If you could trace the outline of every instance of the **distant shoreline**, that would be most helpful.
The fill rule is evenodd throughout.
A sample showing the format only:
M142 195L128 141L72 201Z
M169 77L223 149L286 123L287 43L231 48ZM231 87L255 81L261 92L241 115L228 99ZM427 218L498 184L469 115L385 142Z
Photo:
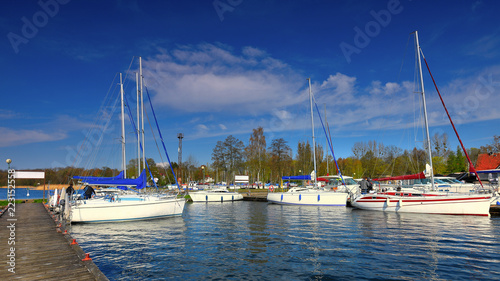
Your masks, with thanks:
M17 188L28 188L31 190L44 190L44 186L42 185L36 187L32 186L23 185L21 186L14 186ZM50 190L65 188L69 185L67 184L50 184ZM45 190L49 190L49 186L47 183L45 186ZM0 188L8 188L8 186L0 186ZM75 187L75 189L80 189L76 187Z

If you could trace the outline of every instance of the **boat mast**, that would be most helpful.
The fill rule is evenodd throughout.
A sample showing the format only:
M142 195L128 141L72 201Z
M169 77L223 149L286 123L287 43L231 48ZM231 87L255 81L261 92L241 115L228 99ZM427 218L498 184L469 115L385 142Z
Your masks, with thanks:
M317 180L316 169L316 163L315 144L314 127L313 114L313 108L312 97L311 82L310 78L307 78L307 79L309 83L309 93L310 99L311 115L312 133L313 154L314 170L314 186L316 187Z
M327 175L329 175L329 171L328 154L328 137L324 138L326 139L326 157L327 171ZM324 104L325 106L325 123L327 127L328 125L327 118L326 103Z
M137 140L137 178L138 176L139 178L141 166L140 168L141 163L140 158L140 135L139 122L140 118L139 111L140 104L139 93L139 81L138 74L136 71L136 81L137 101L137 126L136 130Z
M435 190L434 181L433 166L431 150L431 145L429 133L428 118L427 113L425 96L424 89L422 69L421 65L420 48L418 38L418 33L419 32L415 31L415 40L417 56L417 59L419 71L419 75L421 91L423 104L424 118L426 133L427 149L429 160L431 180L431 186L432 190Z
M141 105L141 124L142 144L142 154L143 160L142 162L144 170L146 167L145 150L144 131L144 110L143 91L143 83L142 64L142 57L139 57L139 61L140 67L139 71L140 81L140 85Z
M126 178L126 165L125 146L125 125L124 118L125 120L124 109L124 94L122 78L122 73L120 73L120 82L121 102L121 127L122 131L121 132L122 152L122 169L124 173L124 178Z

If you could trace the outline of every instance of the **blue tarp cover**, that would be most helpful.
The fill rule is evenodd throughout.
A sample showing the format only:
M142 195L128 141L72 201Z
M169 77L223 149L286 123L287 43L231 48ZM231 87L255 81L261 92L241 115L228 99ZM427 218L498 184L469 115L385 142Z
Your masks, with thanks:
M113 186L134 186L138 189L141 189L145 187L146 172L144 169L141 174L138 178L134 179L130 179L108 178L96 178L93 180L85 180L85 182L89 185Z

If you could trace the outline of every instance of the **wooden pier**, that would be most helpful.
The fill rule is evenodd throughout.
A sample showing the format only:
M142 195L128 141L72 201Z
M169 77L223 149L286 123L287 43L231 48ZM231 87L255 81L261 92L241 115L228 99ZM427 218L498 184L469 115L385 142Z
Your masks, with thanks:
M256 201L267 202L267 192L253 192L249 191L251 192L241 193L243 196L243 200L246 201Z
M46 209L42 203L26 203L22 204L16 204L14 216L10 216L11 212L7 211L0 217L0 280L108 280L91 260L85 260L85 254L78 244L70 245L73 240L69 234L64 234L65 230Z

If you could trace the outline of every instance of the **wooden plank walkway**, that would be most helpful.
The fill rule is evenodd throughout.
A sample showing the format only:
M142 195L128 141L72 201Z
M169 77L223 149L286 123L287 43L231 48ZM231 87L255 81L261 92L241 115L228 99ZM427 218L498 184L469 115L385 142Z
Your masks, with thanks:
M41 203L24 203L15 205L15 217L9 216L9 212L5 212L0 218L0 280L108 280L92 261L82 261L84 254L82 249L77 245L70 245L71 237L67 234L63 234L54 220ZM12 255L10 250L11 246L15 248L15 273L9 272L10 264L8 255ZM9 237L14 237L15 245L9 243ZM11 226L14 222L15 230L11 232Z
M241 193L243 196L243 200L246 201L256 201L267 202L267 192L253 192L249 191L251 192Z

